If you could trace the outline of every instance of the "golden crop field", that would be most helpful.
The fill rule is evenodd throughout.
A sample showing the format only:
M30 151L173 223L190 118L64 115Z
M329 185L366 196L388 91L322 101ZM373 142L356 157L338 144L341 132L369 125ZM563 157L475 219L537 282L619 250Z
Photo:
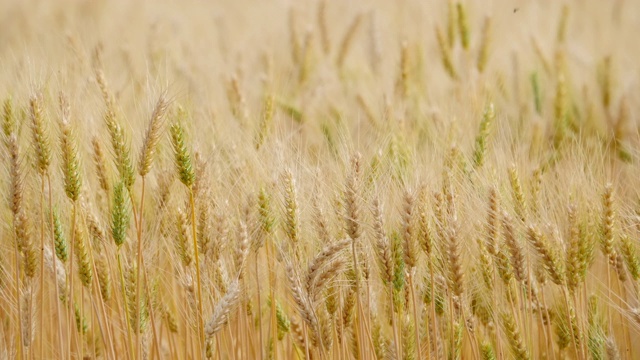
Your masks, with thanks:
M488 0L484 1L194 0L0 0L0 152L0 359L574 359L640 359L640 0Z

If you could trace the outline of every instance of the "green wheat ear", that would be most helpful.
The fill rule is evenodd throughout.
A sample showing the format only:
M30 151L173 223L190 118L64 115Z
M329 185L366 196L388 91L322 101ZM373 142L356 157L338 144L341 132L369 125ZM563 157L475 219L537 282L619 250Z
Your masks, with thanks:
M130 145L122 126L118 123L116 114L114 101L107 88L106 81L102 72L98 71L97 76L97 80L103 94L107 108L104 117L104 121L107 127L109 134L113 150L114 162L119 173L124 182L127 189L131 188L135 181L135 171L131 156Z
M79 224L75 227L74 236L74 247L76 260L80 279L83 285L88 288L91 286L91 282L93 277L93 270L90 263L88 246L86 242L86 233L84 229Z
M481 355L483 360L493 360L497 359L493 345L488 341L484 341L481 345Z
M533 93L535 110L538 115L542 115L542 96L540 87L538 74L536 70L530 75L530 79Z
M466 10L462 3L458 2L456 5L457 13L458 27L462 46L465 50L469 50L470 41L469 28Z
M492 28L492 22L490 17L485 18L482 33L481 43L476 64L477 68L480 73L485 71L488 60L491 42Z
M495 118L495 112L493 103L490 103L484 111L481 123L479 132L476 138L474 156L473 154L474 166L477 168L482 167L485 161L486 147L487 140L490 133L491 126Z
M438 46L440 50L442 59L442 63L449 77L455 80L459 77L453 63L450 45L447 44L445 36L440 27L436 27L436 35L438 43Z
M129 225L130 217L129 210L126 199L126 188L124 182L120 181L114 188L113 195L113 203L111 213L111 229L113 240L117 246L121 246L126 241L126 235Z
M271 197L263 185L260 189L258 197L259 213L261 227L265 234L272 234L274 230L276 222L271 205Z
M275 100L273 94L265 94L263 102L263 106L261 120L259 126L258 132L255 139L255 148L258 149L262 146L267 136L272 123L275 112Z
M69 105L67 98L61 94L60 97L60 106L62 111L61 134L61 143L65 192L69 198L74 202L78 200L82 183L81 172L81 167L76 138L72 130L69 117L70 112Z
M190 187L192 186L195 180L195 174L192 163L191 156L186 146L184 131L181 124L179 122L175 122L170 126L171 140L174 152L176 166L180 180L185 186ZM179 108L179 118L183 118L184 111Z
M54 208L52 216L53 216L54 232L55 253L57 258L64 263L67 261L68 257L67 239L65 237L64 231L58 213Z

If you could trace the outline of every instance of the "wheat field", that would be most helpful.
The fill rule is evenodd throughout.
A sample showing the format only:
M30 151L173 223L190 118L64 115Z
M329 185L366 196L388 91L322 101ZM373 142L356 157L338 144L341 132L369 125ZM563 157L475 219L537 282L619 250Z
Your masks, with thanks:
M67 0L0 0L0 100L2 165L0 173L0 359L640 359L640 49L640 1L631 0L343 1Z

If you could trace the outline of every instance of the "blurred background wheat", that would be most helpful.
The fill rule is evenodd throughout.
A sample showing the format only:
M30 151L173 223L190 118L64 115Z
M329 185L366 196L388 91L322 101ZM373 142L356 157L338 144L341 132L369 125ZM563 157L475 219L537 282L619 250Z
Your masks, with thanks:
M631 359L640 357L640 271L639 72L640 1L505 1L221 1L27 0L0 2L0 92L2 127L0 258L0 359L529 359Z

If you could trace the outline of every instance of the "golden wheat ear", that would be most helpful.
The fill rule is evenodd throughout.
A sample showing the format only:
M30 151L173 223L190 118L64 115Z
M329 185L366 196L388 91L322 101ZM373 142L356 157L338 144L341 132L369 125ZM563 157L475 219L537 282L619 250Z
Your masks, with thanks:
M33 144L36 156L35 163L36 168L41 174L45 174L48 170L51 160L51 151L48 130L45 124L45 115L43 107L43 95L40 93L31 96L30 101L30 113Z
M2 116L2 129L5 139L6 142L16 130L16 117L14 112L13 101L11 97L7 97L3 103Z
M61 125L61 133L60 144L62 156L62 164L64 179L65 192L68 198L74 202L78 201L80 194L82 182L81 171L81 165L76 138L71 126L70 119L70 106L68 100L65 95L61 94L59 99L62 114Z
M149 173L155 157L156 149L162 133L164 116L168 108L168 103L165 94L162 94L159 98L151 116L151 117L143 143L139 159L138 170L140 176L144 177Z

